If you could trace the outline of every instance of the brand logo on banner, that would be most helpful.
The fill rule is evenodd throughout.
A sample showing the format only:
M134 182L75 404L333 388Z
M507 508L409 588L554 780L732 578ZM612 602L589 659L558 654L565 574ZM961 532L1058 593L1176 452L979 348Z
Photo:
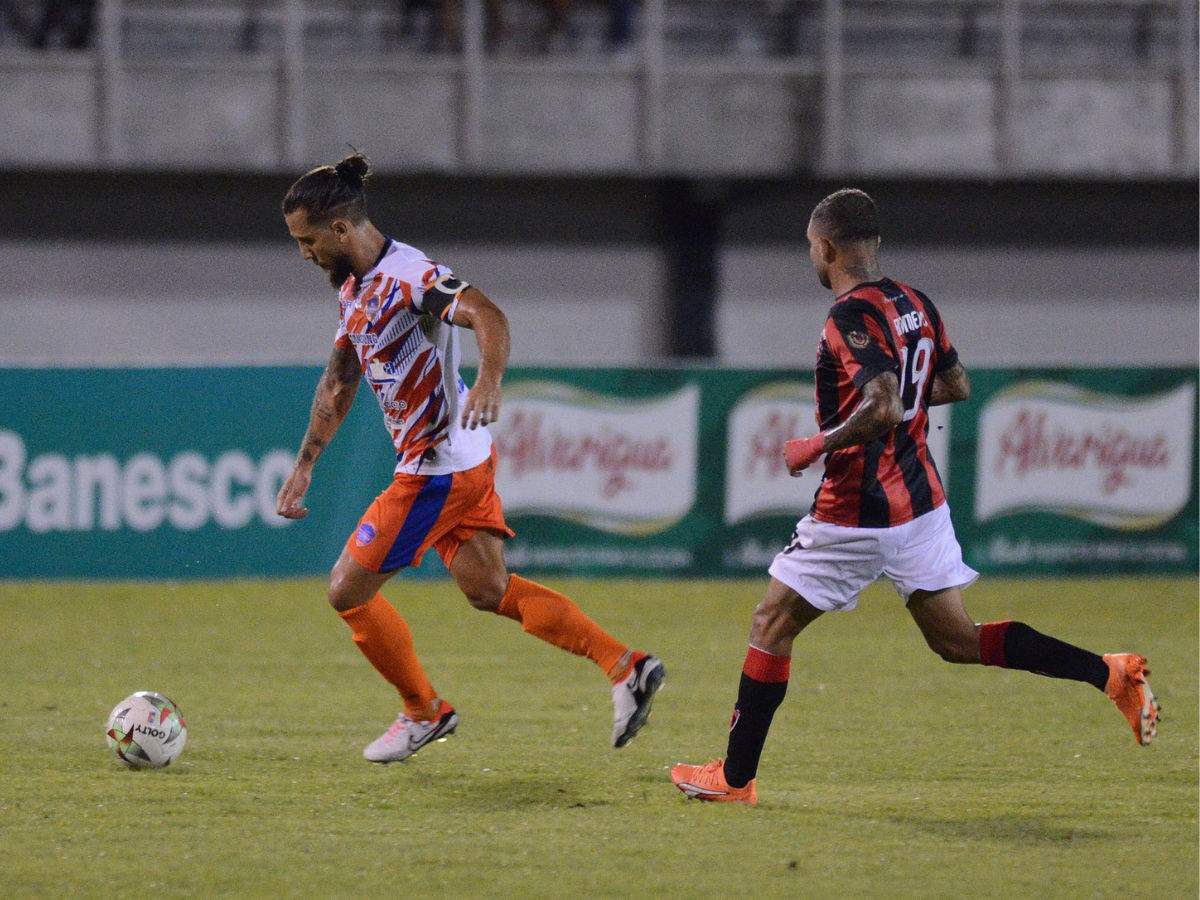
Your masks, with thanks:
M13 431L0 431L0 533L23 526L33 533L111 531L123 528L145 533L165 526L182 531L194 531L211 522L225 529L243 529L256 518L270 527L284 527L292 522L275 514L276 495L292 470L294 453L283 450L269 451L257 461L241 450L225 451L212 459L195 452L183 452L166 459L152 452L140 452L123 461L108 453L70 456L53 451L29 457L23 437Z
M808 510L820 480L823 462L819 462L798 479L788 474L784 460L784 444L791 439L807 437L817 433L816 406L811 385L798 382L775 382L754 389L739 399L730 412L727 429L727 463L724 518L726 524L732 525L756 517L786 514L798 518ZM949 441L949 414L947 406L929 410L931 424L928 440L929 451L936 461L946 461ZM945 485L948 469L940 464L939 470Z
M1195 385L1188 382L1165 394L1136 399L1100 394L1067 385L1045 382L1026 382L995 395L980 416L976 495L976 519L981 522L1015 511L1045 510L1112 527L1132 530L1156 527L1176 516L1189 500L1192 474Z
M692 384L673 394L646 400L627 401L554 382L525 382L508 392L501 421L489 427L498 450L497 486L507 514L548 514L620 534L651 534L665 530L683 518L695 503L700 388Z
M724 519L727 524L734 524L758 516L788 514L799 518L809 506L820 479L820 463L800 478L793 478L788 474L784 460L784 445L788 440L811 436L818 431L815 419L816 406L812 386L797 382L775 382L754 389L739 399L730 412L727 427L727 462Z

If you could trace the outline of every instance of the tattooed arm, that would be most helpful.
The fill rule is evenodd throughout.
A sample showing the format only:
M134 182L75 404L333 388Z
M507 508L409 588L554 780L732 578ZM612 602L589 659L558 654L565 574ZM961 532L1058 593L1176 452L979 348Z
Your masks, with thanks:
M310 511L301 505L310 483L315 463L338 429L351 407L362 373L359 361L354 351L335 348L318 385L312 408L309 425L305 435L293 471L277 496L277 513L285 518L302 519Z
M789 474L797 476L823 454L868 442L885 434L902 421L904 413L897 376L886 371L865 384L862 389L863 398L841 425L812 437L788 442L785 449Z
M968 399L970 394L970 380L968 374L961 363L957 362L947 370L937 373L933 384L931 397L929 405L934 406L957 402Z

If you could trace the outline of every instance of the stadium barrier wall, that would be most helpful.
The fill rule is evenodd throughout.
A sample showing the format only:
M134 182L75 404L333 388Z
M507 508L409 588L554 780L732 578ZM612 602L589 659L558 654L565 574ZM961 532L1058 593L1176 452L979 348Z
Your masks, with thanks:
M191 578L322 574L328 570L367 504L389 481L394 460L371 396L362 396L317 466L305 520L293 523L275 516L274 504L305 428L319 366L125 369L0 369L0 578ZM815 432L812 374L789 370L552 368L509 370L502 420L491 429L499 449L498 487L517 537L506 547L510 565L517 570L581 574L690 576L761 575L810 503L819 475L788 478L781 461L783 441ZM1189 368L1115 369L977 369L970 402L933 410L929 444L945 480L957 532L968 562L985 573L1195 573L1197 569L1197 371ZM431 552L418 575L446 574Z

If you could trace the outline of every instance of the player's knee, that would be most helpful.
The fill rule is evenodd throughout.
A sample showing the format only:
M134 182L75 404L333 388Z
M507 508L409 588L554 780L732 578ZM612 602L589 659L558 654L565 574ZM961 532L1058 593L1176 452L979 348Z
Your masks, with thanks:
M752 620L752 639L766 642L781 637L794 637L800 630L792 610L788 605L780 601L764 600L755 608Z
M752 621L752 629L756 632L768 631L772 625L778 621L779 617L779 611L777 606L763 601L758 604L753 612Z
M330 605L337 612L344 612L362 605L370 600L370 596L362 597L362 591L358 589L353 579L335 567L331 575L327 598Z
M472 607L478 610L489 612L496 612L499 608L508 586L508 577L506 572L502 577L496 574L489 573L488 575L459 580L459 586Z
M974 634L956 634L927 635L926 639L931 649L945 661L954 664L968 664L980 662L978 639Z

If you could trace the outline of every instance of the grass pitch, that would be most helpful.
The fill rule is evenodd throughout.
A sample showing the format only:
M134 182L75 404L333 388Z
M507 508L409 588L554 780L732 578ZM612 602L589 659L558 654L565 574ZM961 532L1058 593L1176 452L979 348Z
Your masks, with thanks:
M325 605L321 580L164 584L0 583L0 890L5 898L365 898L409 896L464 898L1034 898L1196 898L1198 891L1197 580L984 581L967 593L976 620L1013 618L1098 652L1136 650L1148 656L1165 717L1154 747L1141 749L1112 703L1088 686L1020 673L947 665L930 653L888 586L875 585L854 613L823 617L798 640L789 692L764 753L757 810L687 801L668 782L670 764L721 755L752 610L766 582L550 581L616 634L662 656L670 676L649 725L628 749L610 750L611 710L606 679L592 666L525 636L513 622L473 611L449 583L398 580L384 591L408 618L433 683L461 712L459 734L404 763L378 767L361 760L361 747L384 730L397 712L397 698L353 647L347 629ZM105 749L102 724L114 703L138 688L163 692L180 704L190 727L185 753L166 771L128 771Z

